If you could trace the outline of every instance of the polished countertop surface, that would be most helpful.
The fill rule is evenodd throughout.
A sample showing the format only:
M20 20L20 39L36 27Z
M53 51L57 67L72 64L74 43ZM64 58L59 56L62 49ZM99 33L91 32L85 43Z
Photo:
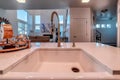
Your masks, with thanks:
M76 46L74 47L72 47L72 43L61 43L61 47L57 47L57 43L34 43L30 44L33 46L31 48L19 51L6 53L0 53L0 73L3 74L1 73L5 73L12 67L10 66L14 67L16 63L22 59L23 58L31 54L33 54L31 53L38 49L80 49L84 51L89 55L92 57L93 57L101 63L104 64L105 67L107 67L112 70L117 71L119 71L115 73L119 73L120 69L120 48L110 46L98 43L76 43Z

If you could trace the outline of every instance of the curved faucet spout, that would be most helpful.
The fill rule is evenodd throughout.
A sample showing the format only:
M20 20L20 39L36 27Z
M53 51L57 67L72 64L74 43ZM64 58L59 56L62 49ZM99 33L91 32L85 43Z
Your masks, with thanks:
M53 25L54 14L55 15L56 15L58 22L58 47L61 47L60 34L60 26L59 21L59 17L57 12L53 11L51 15L51 24Z
M51 23L53 23L54 16L55 14L59 23L59 17L57 12L53 11L51 15Z

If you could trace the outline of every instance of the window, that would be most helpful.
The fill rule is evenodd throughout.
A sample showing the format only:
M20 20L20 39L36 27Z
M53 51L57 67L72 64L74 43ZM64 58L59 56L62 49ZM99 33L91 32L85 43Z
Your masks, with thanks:
M64 27L62 26L60 26L60 36L63 37L63 35Z
M24 10L17 10L17 19L27 22L27 12Z
M24 27L25 28L24 32L27 36L28 32L28 27L26 23Z
M96 24L96 28L100 28L100 24Z
M61 33L60 35L62 38L64 29L63 25L64 19L63 15L59 15L59 17L60 23L59 21L60 25L60 33Z
M96 28L101 28L102 29L107 28L111 28L111 24L96 24Z
M18 34L23 34L24 32L23 33L24 28L23 30L24 25L22 23L18 22Z
M107 24L107 28L111 28L111 24Z
M18 34L26 34L27 36L28 32L28 21L27 23L28 19L28 15L27 11L23 10L17 10L17 14L18 24Z
M70 24L70 15L68 15L67 20L67 24Z
M64 21L63 16L63 15L59 15L60 24L63 24L63 19Z
M35 15L35 32L38 32L36 33L40 32L41 28L40 30L41 19L40 15Z
M37 26L35 26L35 31L38 32L40 31L40 26L35 25Z
M106 28L106 25L105 24L101 24L101 28Z
M27 33L28 29L27 31L28 27L27 29L27 24L19 22L18 23L18 34L27 34L28 32Z
M36 15L35 18L35 24L40 24L41 19L40 21L40 15Z

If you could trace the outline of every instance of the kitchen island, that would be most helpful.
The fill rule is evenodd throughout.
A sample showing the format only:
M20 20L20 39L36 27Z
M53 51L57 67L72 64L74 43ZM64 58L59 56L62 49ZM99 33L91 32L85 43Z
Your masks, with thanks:
M15 80L19 79L23 80L27 79L32 80L37 80L41 79L44 80L53 79L58 80L56 79L71 80L75 79L80 80L95 80L99 79L104 80L108 79L112 80L119 80L120 78L120 48L118 48L102 44L98 43L75 43L76 46L74 47L72 47L72 43L61 43L61 47L57 47L57 43L31 43L32 47L31 48L19 51L6 53L1 53L0 56L0 80L11 80L9 79ZM93 67L97 67L98 66L99 69L96 68L96 70L92 69L90 70L94 70L92 72L88 71L89 72L83 72L75 74L70 73L58 74L52 73L54 74L45 73L43 74L38 72L32 71L18 71L15 69L13 69L21 63L30 56L35 53L43 53L45 52L43 51L48 51L50 50L59 51L64 50L69 51L69 52L73 50L73 51L82 51L82 54L86 56L86 55L88 56L83 59L82 58L84 64L85 60L87 61L87 57L89 57L90 58L92 62L87 62L86 65L89 63L89 64L93 64L93 62L98 63ZM74 54L64 53L69 56ZM41 56L40 54L37 56ZM99 68L99 66L100 66L102 67ZM56 55L58 53L57 51ZM77 54L79 52L75 53ZM45 57L48 58L50 57ZM74 60L76 59L75 57ZM22 65L24 66L23 63ZM43 52L41 52L42 50ZM26 61L25 63L27 63ZM24 68L23 66L22 68Z

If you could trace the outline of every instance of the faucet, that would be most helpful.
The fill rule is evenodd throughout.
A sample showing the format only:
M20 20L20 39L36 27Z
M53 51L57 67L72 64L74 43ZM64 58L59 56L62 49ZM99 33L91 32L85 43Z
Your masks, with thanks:
M57 16L58 24L58 31L57 29L58 33L58 45L56 46L61 47L60 34L60 26L59 21L59 17L57 12L53 11L51 15L51 24L53 25L54 14L55 15Z
M73 36L73 40L72 47L73 47L77 46L75 44L75 40L76 36Z

